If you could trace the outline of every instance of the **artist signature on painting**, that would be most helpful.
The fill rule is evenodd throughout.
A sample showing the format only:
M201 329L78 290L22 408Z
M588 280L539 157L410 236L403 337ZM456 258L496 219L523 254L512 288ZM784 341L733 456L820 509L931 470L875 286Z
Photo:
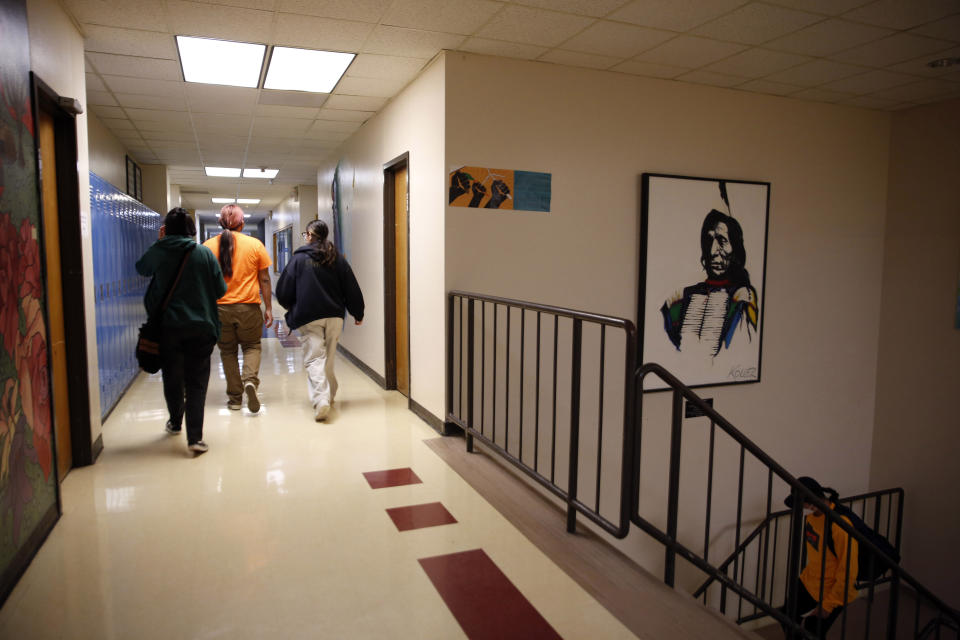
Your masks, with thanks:
M745 367L734 365L729 371L728 378L735 380L744 379L751 379L757 377L757 367Z

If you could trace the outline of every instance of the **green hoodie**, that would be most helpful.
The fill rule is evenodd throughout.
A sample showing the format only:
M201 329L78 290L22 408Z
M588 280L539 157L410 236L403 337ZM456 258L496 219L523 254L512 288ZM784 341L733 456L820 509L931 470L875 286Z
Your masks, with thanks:
M180 280L163 315L162 326L166 328L208 328L211 335L219 338L220 328L217 300L228 291L219 264L211 251L188 236L169 236L156 241L136 263L136 271L143 276L153 278L146 293L144 302L148 315L154 314L160 306L177 272L185 250L193 247Z

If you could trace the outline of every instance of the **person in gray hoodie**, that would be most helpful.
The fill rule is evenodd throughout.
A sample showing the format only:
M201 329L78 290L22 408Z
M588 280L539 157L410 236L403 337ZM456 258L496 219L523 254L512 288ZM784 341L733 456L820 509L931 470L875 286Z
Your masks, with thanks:
M217 300L228 291L218 261L211 250L195 242L196 227L186 210L173 208L166 216L158 238L136 263L136 270L140 275L153 278L143 299L148 315L155 316L177 275L182 259L187 255L182 275L175 287L161 319L161 366L164 394L169 414L165 429L168 434L179 435L185 417L188 449L197 454L209 450L203 439L204 407L210 372L210 357L220 332Z
M328 227L323 221L313 220L308 224L303 236L307 244L297 249L278 280L276 290L277 301L287 310L285 317L289 330L299 329L305 367L308 377L308 389L317 422L325 420L329 414L338 386L334 371L334 358L346 310L354 317L356 326L362 324L364 312L364 302L361 290L349 264L328 239Z

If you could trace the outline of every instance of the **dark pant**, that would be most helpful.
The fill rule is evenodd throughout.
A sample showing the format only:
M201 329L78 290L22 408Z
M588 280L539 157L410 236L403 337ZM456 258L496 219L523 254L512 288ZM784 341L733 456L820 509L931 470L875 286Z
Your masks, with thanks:
M165 329L161 341L162 374L164 394L172 426L176 429L180 428L185 416L188 444L202 440L203 434L204 407L210 372L210 359L216 340L215 336L209 335L208 330L196 329Z
M810 635L821 640L825 638L829 629L843 611L844 607L838 606L832 610L826 618L819 618L812 613L803 620L802 628ZM801 581L798 585L798 593L796 613L793 619L799 624L803 615L813 610L819 605L819 601L810 594ZM789 617L786 605L778 610ZM785 638L791 637L784 625Z

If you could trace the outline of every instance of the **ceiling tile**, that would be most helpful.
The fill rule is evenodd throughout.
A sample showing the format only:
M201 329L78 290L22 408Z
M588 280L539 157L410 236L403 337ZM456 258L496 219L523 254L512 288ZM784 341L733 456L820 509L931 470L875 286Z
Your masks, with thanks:
M549 49L543 47L475 37L469 39L459 46L459 50L485 55L524 59L534 59Z
M649 51L643 53L636 57L637 61L683 67L696 68L712 63L747 49L744 45L690 36L680 36Z
M589 18L518 6L508 6L498 14L475 35L521 43L554 47L565 41L591 24L593 20Z
M721 87L732 87L750 80L746 78L732 76L697 70L675 78L682 81Z
M316 132L321 131L328 132L351 133L357 130L362 126L362 122L331 120L316 120L312 126L309 132Z
M193 83L185 83L185 91L188 104L193 112L202 113L252 114L257 102L258 90L254 88L234 87Z
M953 46L951 42L903 33L899 33L892 36L834 55L833 58L841 61L875 67L884 67L916 58L928 54L948 49Z
M178 60L173 36L168 33L164 33L115 28L95 25L84 25L83 30L86 36L84 45L86 53L97 52L174 60Z
M113 95L106 91L91 91L88 87L86 94L87 104L91 106L97 105L98 106L117 106L118 104Z
M835 103L852 97L850 94L839 92L824 90L816 88L811 88L799 91L791 95L791 97L807 100L829 103Z
M281 12L293 13L324 17L375 23L379 21L384 12L393 0L276 0L275 9Z
M361 52L368 53L423 58L427 59L432 58L440 49L455 49L462 42L463 37L459 35L386 26L377 26L372 32L362 48Z
M705 70L731 75L758 78L811 61L809 57L788 53L780 52L757 48L752 48L707 66Z
M848 12L843 16L848 19L875 25L896 29L908 29L934 21L957 12L957 5L956 0L878 0Z
M353 52L359 51L373 28L373 24L283 13L279 13L277 17L275 44L289 46L323 50Z
M322 108L317 120L329 120L355 122L364 122L375 114L369 111L336 109L328 108Z
M692 33L718 39L749 44L760 44L806 27L824 19L818 15L775 6L757 3L752 3L745 6L695 29Z
M539 58L542 61L555 63L570 66L583 67L595 69L607 69L621 61L620 57L603 56L557 49L553 49Z
M261 105L272 105L290 107L295 107L318 108L324 105L329 95L325 93L318 93L298 91L274 90L263 89L259 93L257 103Z
M482 26L502 7L504 3L487 0L395 0L380 20L381 24L457 34L471 34Z
M890 66L886 70L913 74L927 77L944 79L952 73L957 73L957 66L932 68L927 65L932 60L948 57L960 57L960 47L954 47L944 51L940 51L935 54L922 56L913 60Z
M266 10L271 10L275 9L275 0L196 0L194 1L210 4L247 8Z
M163 80L182 80L179 62L175 60L91 52L86 55L89 61L99 73L105 75L128 76L145 79L149 78Z
M953 15L915 28L910 33L956 42L960 42L960 12Z
M745 4L746 0L634 0L627 5L610 15L609 18L639 25L683 32L719 17Z
M673 38L675 34L669 32L631 25L606 21L599 21L563 43L562 48L566 50L623 58L631 57L643 51L648 50Z
M115 106L100 105L88 103L89 109L101 119L101 120L110 118L123 119L127 116L121 107Z
M166 0L168 24L171 31L176 34L198 36L209 38L220 38L233 41L267 43L271 41L273 12L173 0Z
M298 119L277 117L259 116L254 118L253 125L253 135L285 135L292 137L302 135L313 123L313 119Z
M611 71L615 71L637 75L658 78L674 78L691 70L686 68L635 61L627 61L611 68Z
M825 56L870 42L892 34L892 30L835 19L828 19L767 43L763 46L773 49L814 56Z
M873 0L764 0L768 3L821 14L836 16L857 7L862 6Z
M125 131L135 131L136 128L133 122L126 118L113 118L101 117L100 120L107 128L114 132Z
M872 109L884 109L895 106L897 103L893 101L870 97L871 96L859 96L840 101L841 104Z
M191 142L196 143L195 135L191 132L157 131L147 131L141 130L140 132L144 140L165 140L181 142Z
M190 133L194 130L188 116L183 121L169 121L163 122L155 120L146 120L133 118L134 123L140 132L155 131L159 129L165 131L172 131ZM178 114L183 116L187 116L186 112L165 112ZM126 111L135 111L133 108Z
M547 9L595 17L603 17L623 5L626 0L513 0L515 4L525 5L538 8Z
M372 78L353 78L343 77L337 87L337 92L345 95L368 96L387 98L392 97L404 87L407 82L407 79L391 80Z
M283 118L304 118L312 120L319 114L319 108L315 107L302 107L258 104L253 112L257 116L265 116Z
M862 74L827 83L822 88L829 90L841 91L856 94L867 94L905 84L916 82L916 77L880 70L873 70Z
M379 110L386 104L387 99L378 97L362 96L356 96L333 94L328 99L325 105L332 109L339 109L369 111L374 112Z
M949 97L960 95L960 88L956 84L939 80L929 79L901 86L883 90L870 94L870 96L892 101L924 103Z
M65 8L82 24L93 24L116 27L158 31L166 31L166 23L162 4L153 0L64 0Z
M345 74L348 77L355 77L389 79L400 79L409 80L416 76L425 66L425 61L421 58L408 58L361 53L355 58Z
M772 82L760 79L750 81L738 86L738 89L752 92L784 96L791 95L802 88L794 85Z
M115 93L138 94L159 96L176 95L183 96L185 83L179 81L144 79L133 77L103 75L103 79L109 89Z
M87 92L94 91L107 91L107 88L100 77L94 73L88 73L85 74L85 84Z
M308 138L312 139L334 143L339 143L349 138L351 134L346 132L341 132L317 130L311 130L306 134Z
M236 114L222 114L194 113L192 117L193 124L197 131L217 132L232 135L248 135L253 116Z
M142 108L132 108L127 110L128 116L135 121L157 122L170 123L185 123L189 124L190 120L189 115L183 111L161 110Z
M160 96L155 96L136 94L123 94L119 93L115 94L116 98L120 105L126 108L135 108L158 109L177 111L187 111L186 102L181 92Z
M812 87L843 78L867 72L866 68L827 60L813 60L813 61L782 71L768 75L768 80L808 87Z

